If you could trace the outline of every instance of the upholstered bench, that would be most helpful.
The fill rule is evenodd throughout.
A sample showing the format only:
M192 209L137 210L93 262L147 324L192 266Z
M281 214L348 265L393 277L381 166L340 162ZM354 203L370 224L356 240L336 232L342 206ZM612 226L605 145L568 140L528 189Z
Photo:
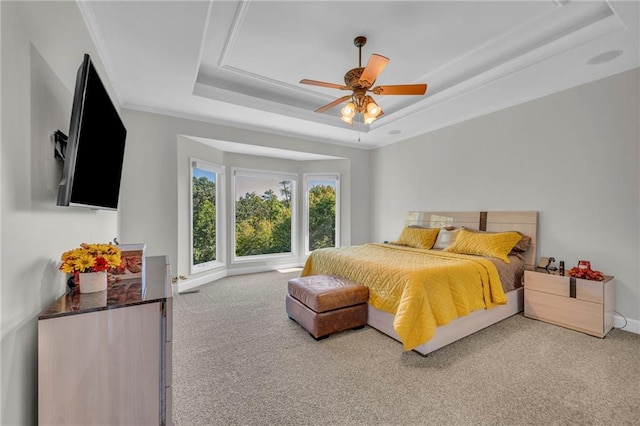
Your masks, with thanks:
M369 292L367 287L346 279L331 275L317 275L295 278L288 281L288 293L286 297L286 309L288 316L302 326L317 340L337 332L355 328L362 328L367 322L367 304Z

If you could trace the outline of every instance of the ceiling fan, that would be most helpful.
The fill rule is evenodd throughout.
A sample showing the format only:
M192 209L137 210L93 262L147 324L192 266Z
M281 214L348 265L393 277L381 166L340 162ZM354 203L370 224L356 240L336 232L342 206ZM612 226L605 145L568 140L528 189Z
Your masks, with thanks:
M341 97L315 110L315 112L322 113L350 99L350 102L341 109L342 115L341 119L351 125L355 114L362 114L364 123L369 124L384 113L380 107L367 92L371 92L376 95L425 95L427 88L427 84L388 85L372 87L378 76L389 62L389 58L373 53L366 66L362 68L362 48L368 40L363 36L359 36L354 39L354 44L359 50L359 66L349 71L344 75L345 85L336 84L313 80L303 79L299 83L348 91L352 91L352 94Z

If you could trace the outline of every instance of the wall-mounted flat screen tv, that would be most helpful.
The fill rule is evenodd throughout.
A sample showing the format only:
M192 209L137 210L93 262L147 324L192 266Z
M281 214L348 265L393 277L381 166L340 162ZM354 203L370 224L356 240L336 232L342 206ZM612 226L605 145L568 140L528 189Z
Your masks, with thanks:
M90 56L85 54L77 74L68 138L64 154L64 163L63 172L58 191L57 206L76 206L100 209L116 210L118 205L126 135L126 129L118 113L92 63Z

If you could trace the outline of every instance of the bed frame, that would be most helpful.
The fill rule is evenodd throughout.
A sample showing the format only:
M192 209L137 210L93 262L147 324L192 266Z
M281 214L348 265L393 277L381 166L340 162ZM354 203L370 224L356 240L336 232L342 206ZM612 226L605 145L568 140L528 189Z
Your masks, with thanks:
M537 231L537 211L471 212L414 212L406 213L405 226L438 227L453 226L457 228L464 227L480 230L493 231L518 231L532 238L528 251L523 254L525 269L533 271L536 259ZM508 300L507 304L488 309L474 311L468 315L454 320L448 324L438 327L433 338L424 344L414 349L418 353L425 355L509 317L523 310L524 289L521 287L506 294ZM402 341L393 328L394 315L377 309L368 304L368 325L397 340Z

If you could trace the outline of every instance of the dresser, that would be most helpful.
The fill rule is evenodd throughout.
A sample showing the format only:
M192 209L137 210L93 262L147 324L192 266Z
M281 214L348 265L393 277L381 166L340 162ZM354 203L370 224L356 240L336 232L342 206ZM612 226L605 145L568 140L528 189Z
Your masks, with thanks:
M613 328L615 308L615 282L612 276L605 276L605 281L594 281L549 274L545 271L525 271L524 285L525 289L524 304L524 316L551 323L602 338Z
M143 278L126 280L109 285L106 291L87 294L72 290L58 299L38 316L38 419L40 424L125 425L172 425L172 298L169 263L166 256L145 257Z

